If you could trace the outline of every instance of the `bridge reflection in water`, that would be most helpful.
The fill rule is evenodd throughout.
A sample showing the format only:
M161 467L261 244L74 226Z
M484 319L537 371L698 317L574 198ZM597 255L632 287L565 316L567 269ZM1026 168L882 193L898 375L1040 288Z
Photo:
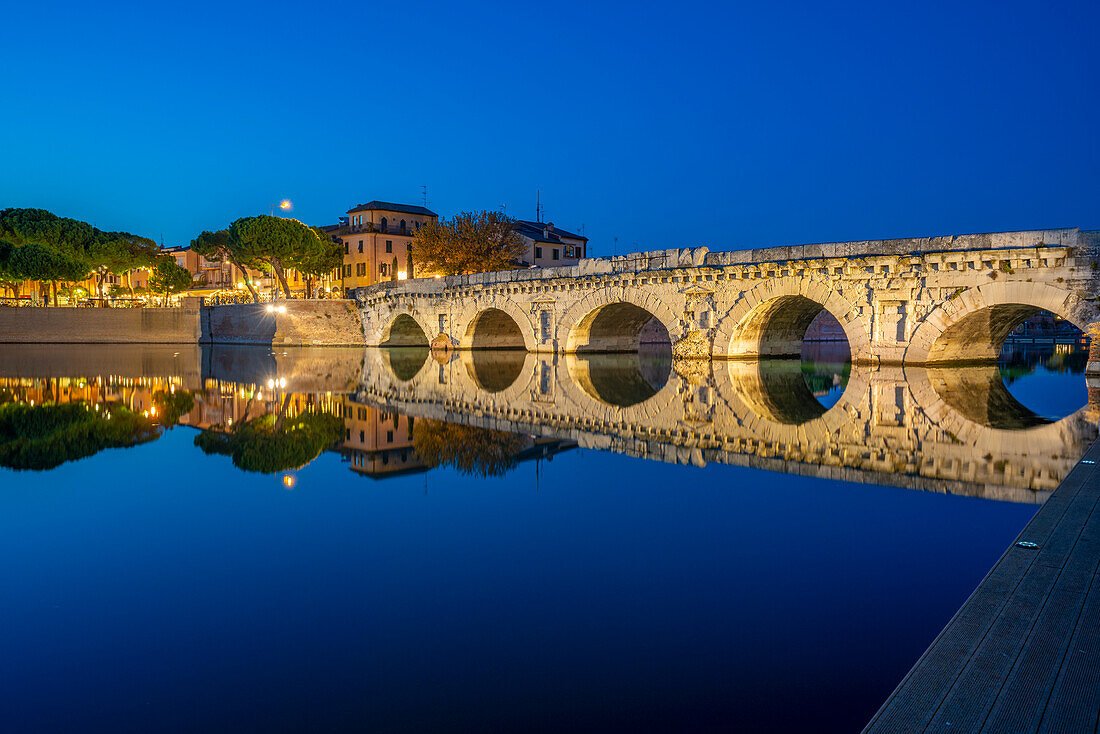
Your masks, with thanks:
M326 450L339 451L356 473L378 478L449 464L474 474L502 473L524 460L549 456L576 446L683 464L732 464L819 477L1023 502L1040 502L1060 483L1097 434L1095 408L1085 405L1057 421L1037 415L1012 397L996 365L940 368L856 365L841 361L773 360L756 362L673 359L667 348L657 344L634 353L553 355L510 350L432 352L422 347L355 349L144 346L80 347L29 347L0 355L0 402L45 403L83 402L103 410L124 409L162 430L166 423L157 392L187 391L195 403L171 421L203 431L200 449L229 455L242 470L293 471ZM142 443L158 434L141 432Z
M864 482L1022 502L1041 502L1059 483L1097 435L1097 411L1085 405L1057 422L1038 416L1010 394L996 365L939 368L860 365L783 360L748 362L681 360L643 354L541 355L515 351L412 352L407 348L367 349L355 402L404 415L576 442L579 446L664 461L691 464L724 463L858 482Z

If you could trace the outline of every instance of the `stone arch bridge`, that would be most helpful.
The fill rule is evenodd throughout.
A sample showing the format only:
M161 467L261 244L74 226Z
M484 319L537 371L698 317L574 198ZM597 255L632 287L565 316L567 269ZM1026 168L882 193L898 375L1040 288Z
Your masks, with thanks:
M1100 231L1061 229L809 245L711 253L704 247L638 253L621 257L582 260L577 266L510 271L383 283L355 290L367 346L428 345L463 349L523 349L532 353L631 352L648 342L667 342L676 356L744 359L799 355L808 326L825 311L840 326L856 363L916 364L995 359L1006 336L1027 317L1045 309L1085 330L1100 319L1097 298L1100 281Z

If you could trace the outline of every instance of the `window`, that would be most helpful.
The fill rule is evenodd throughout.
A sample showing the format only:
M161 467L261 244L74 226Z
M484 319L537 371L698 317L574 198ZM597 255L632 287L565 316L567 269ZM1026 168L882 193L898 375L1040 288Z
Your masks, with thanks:
M400 225L400 231L402 234L406 233L406 227L407 229L406 220L402 219L400 222L399 227Z
M415 227L418 232L421 227L421 222L417 221L415 224Z
M350 253L350 243L345 242L345 255L351 254Z
M552 251L552 260L556 260L555 261L559 260L559 249L557 248L553 248Z
M387 266L384 262L379 265L380 270L380 274L384 276L387 274Z
M387 219L386 217L382 217L380 221L380 227L382 232L385 233L387 229Z
M359 440L360 442L364 442L365 438L365 432L361 430L359 433Z
M392 241L388 240L387 239L385 246L385 252L388 253L392 253Z
M356 275L360 277L366 276L366 263L356 263Z
M343 277L351 277L351 264L346 264L343 268Z
M359 253L363 253L364 249L363 244L364 246L363 240L359 240L358 243L358 251Z
M540 247L535 247L534 250L534 257L537 259L542 257L542 248Z
M391 430L392 431L387 431L387 442L392 444L393 440L393 431Z

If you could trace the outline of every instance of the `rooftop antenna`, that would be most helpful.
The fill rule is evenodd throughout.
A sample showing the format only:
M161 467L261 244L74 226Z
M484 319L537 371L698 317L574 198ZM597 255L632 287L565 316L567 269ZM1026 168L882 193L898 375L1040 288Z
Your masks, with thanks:
M426 209L428 205L427 189L427 185L421 185L422 191L422 196L423 205Z
M541 213L540 196L540 192L538 188L536 191L536 223L541 223Z

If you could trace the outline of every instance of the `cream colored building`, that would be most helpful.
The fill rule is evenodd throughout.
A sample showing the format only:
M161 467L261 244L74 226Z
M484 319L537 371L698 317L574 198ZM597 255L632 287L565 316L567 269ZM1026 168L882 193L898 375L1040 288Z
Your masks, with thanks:
M521 264L524 266L553 267L578 264L579 260L587 256L587 238L555 227L554 223L543 223L517 219L514 227L527 244L527 253Z

